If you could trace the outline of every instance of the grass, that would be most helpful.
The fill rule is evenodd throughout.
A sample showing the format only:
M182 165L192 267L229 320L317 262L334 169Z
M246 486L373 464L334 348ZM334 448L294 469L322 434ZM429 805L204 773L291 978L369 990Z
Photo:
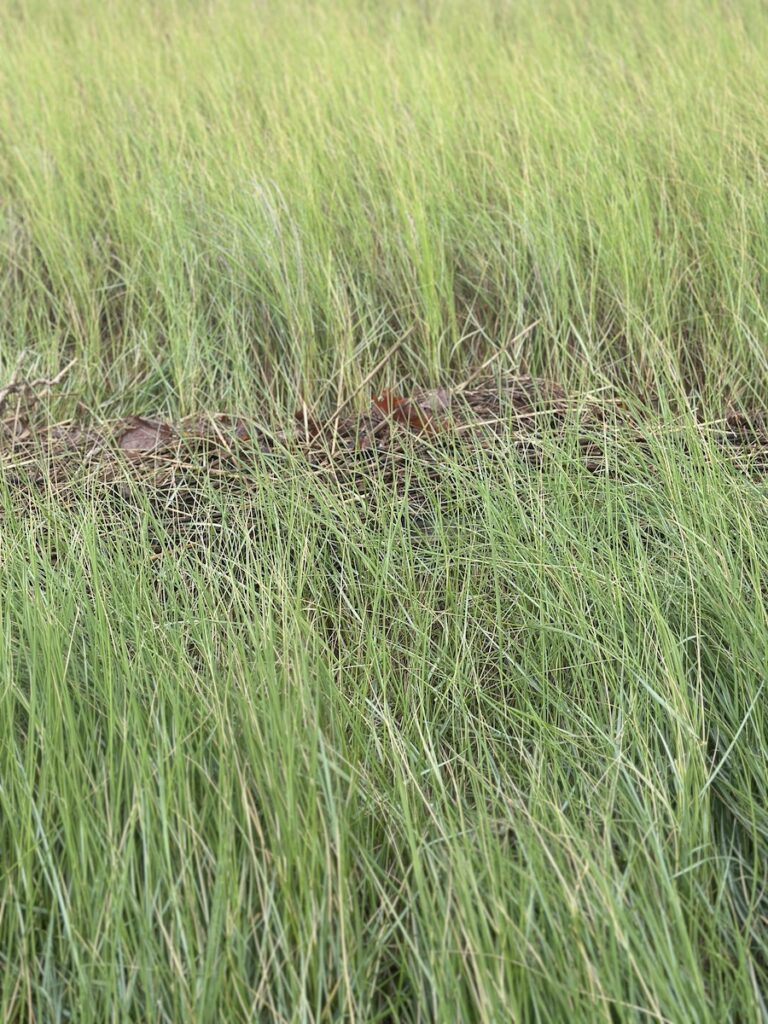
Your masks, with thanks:
M286 418L302 398L324 409L365 400L370 385L459 380L495 352L503 365L595 391L609 385L643 409L645 446L619 432L609 449L611 474L587 473L570 433L546 444L541 467L501 450L447 463L428 510L415 518L405 496L383 491L363 501L295 466L257 468L245 496L204 483L195 498L195 543L180 545L167 516L141 489L119 501L86 479L65 504L45 487L22 507L11 479L0 482L0 1018L9 1022L344 1021L760 1021L768 1017L768 724L766 720L768 497L763 479L737 472L695 423L693 412L718 415L733 401L766 409L766 12L760 3L463 3L141 3L29 0L0 13L6 55L0 69L0 384L24 349L41 374L78 360L50 415L179 414L211 407Z
M394 342L402 345L392 372L435 378L460 372L537 321L535 336L511 351L511 363L579 382L603 376L649 387L670 380L706 394L764 396L768 375L764 344L768 255L764 218L768 20L761 4L742 0L725 8L697 1L640 4L541 2L343 4L340 0L282 3L274 10L249 3L68 3L13 4L3 16L7 50L2 77L2 219L5 268L1 303L5 358L31 345L55 368L65 352L82 356L80 388L92 403L164 402L183 411L211 401L243 403L265 394L288 401L323 381L347 396Z

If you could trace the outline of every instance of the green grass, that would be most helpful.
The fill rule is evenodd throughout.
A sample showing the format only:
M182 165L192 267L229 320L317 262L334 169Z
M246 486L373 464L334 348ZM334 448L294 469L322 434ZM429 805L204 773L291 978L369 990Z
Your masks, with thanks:
M0 96L3 273L0 306L5 359L32 344L53 367L70 352L82 357L78 384L93 403L162 402L185 411L207 401L247 403L257 393L290 399L326 380L335 393L348 394L393 343L401 342L399 371L422 379L451 376L537 322L526 346L511 345L510 364L578 381L603 377L654 386L662 378L718 397L723 391L765 398L768 377L765 347L768 240L765 225L768 14L761 3L638 3L476 0L459 3L230 3L48 2L8 4L2 17L6 47Z
M171 516L142 493L118 500L87 479L65 502L46 489L20 504L18 488L0 474L0 1020L23 1022L413 1021L754 1022L766 1020L768 980L768 492L762 479L738 472L695 424L692 407L717 416L732 400L768 409L767 304L768 11L759 3L384 2L172 3L29 0L4 6L0 23L0 386L24 349L36 375L78 359L50 414L186 413L210 407L286 418L302 397L325 409L366 400L368 375L394 350L369 385L459 380L496 352L503 367L546 374L576 387L664 397L657 412L641 406L645 446L620 430L609 446L610 474L588 473L570 433L546 442L540 468L503 449L446 462L427 510L414 517L404 496L374 489L364 500L319 480L299 463L254 468L246 492L227 493L205 480L195 498L192 544L179 543Z

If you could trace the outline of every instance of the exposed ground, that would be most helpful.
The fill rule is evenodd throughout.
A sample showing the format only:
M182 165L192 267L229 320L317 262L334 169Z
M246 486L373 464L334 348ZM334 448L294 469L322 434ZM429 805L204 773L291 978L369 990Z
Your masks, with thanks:
M753 1021L768 1018L768 451L767 14L762 3L473 2L122 2L37 0L0 11L0 776L0 1019L12 1022L427 1021Z
M373 397L367 410L349 415L340 408L325 417L303 405L288 423L209 411L171 422L155 417L136 415L99 423L74 420L50 423L39 400L62 379L62 374L51 380L14 379L0 391L0 411L15 398L13 413L0 420L0 467L20 515L34 490L44 489L64 502L86 482L127 495L138 485L154 498L172 493L183 503L189 490L203 479L242 493L263 473L279 476L293 461L305 464L308 472L364 498L379 487L405 498L412 511L422 508L429 497L424 487L440 502L440 481L445 470L474 459L480 473L486 456L509 458L545 469L550 447L566 443L589 471L622 478L621 453L632 447L649 456L648 434L660 433L676 445L678 459L687 455L682 428L647 407L571 393L547 380L509 374L464 382L458 386L416 390L405 396L388 389ZM716 459L759 481L768 470L768 433L763 412L731 410L718 421L693 422L691 427ZM421 487L409 477L415 466L421 468Z

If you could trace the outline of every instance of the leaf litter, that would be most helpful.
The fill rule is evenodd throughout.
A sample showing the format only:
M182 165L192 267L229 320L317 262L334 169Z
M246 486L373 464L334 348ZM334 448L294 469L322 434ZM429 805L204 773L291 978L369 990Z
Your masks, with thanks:
M129 498L137 487L168 515L182 518L197 504L204 486L246 491L258 473L280 476L297 463L317 478L366 499L376 492L404 494L411 508L422 509L436 493L447 468L480 449L518 458L530 466L544 466L552 439L574 438L578 457L589 472L622 474L611 440L647 447L648 429L621 402L569 393L553 382L527 376L494 376L454 388L417 389L406 395L388 389L372 397L365 411L322 420L302 407L289 425L274 428L247 416L205 413L174 422L138 415L94 423L78 421L47 422L43 402L67 371L52 378L23 382L16 375L0 392L0 478L22 515L36 493L53 494L63 503L85 485L106 488L106 493ZM768 431L762 417L734 410L715 424L701 424L740 471L751 473L768 471Z

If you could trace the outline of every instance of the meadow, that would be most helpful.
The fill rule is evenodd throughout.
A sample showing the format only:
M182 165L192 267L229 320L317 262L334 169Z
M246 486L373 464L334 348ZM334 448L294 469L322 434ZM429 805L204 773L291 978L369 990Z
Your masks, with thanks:
M758 421L768 410L768 10L761 1L534 0L226 0L7 0L0 13L0 381L69 372L44 400L47 419L94 423L133 414L175 419L204 411L228 412L278 426L300 409L362 411L379 389L459 385L481 368L556 380L578 401L622 403L642 426L643 444L620 425L606 437L605 473L585 467L575 421L543 441L535 464L497 447L443 463L437 487L414 456L399 490L372 476L368 493L354 496L298 459L249 469L245 487L227 491L203 475L190 503L195 543L180 543L170 514L138 483L121 504L85 476L63 496L53 485L23 491L0 457L0 1019L14 1024L132 1022L759 1022L768 1019L768 489L764 473L731 460L710 430L738 409ZM408 488L428 496L415 516Z

